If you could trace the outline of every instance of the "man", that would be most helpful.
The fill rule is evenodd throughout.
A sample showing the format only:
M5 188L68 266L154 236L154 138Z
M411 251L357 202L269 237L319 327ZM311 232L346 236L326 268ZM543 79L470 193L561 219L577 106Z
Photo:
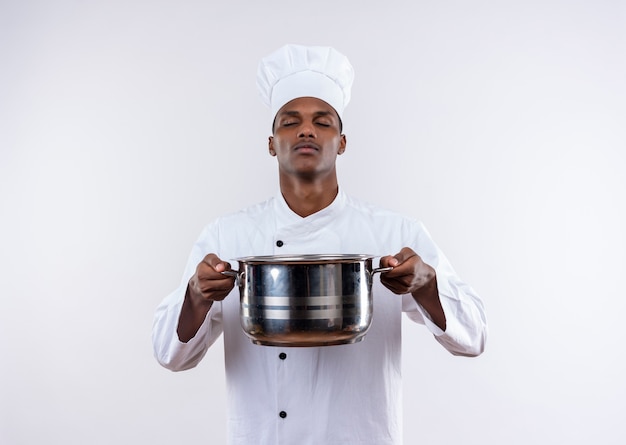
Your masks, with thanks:
M229 404L229 443L234 444L384 445L401 443L401 316L404 311L410 319L426 325L440 343L454 355L476 356L483 352L487 328L482 303L472 289L461 281L420 223L349 197L339 188L335 165L336 157L344 152L348 143L342 131L341 115L350 98L353 70L347 58L332 48L287 45L262 60L258 73L258 86L274 118L268 153L278 161L280 193L268 201L214 221L205 228L192 251L181 286L163 301L157 310L153 332L154 352L161 365L176 371L197 366L211 344L223 333ZM244 334L239 323L239 297L232 278L220 273L231 268L227 259L256 255L298 254L325 254L381 253L380 266L393 268L373 284L375 314L370 329L362 342L348 345L317 347L287 348L253 345Z

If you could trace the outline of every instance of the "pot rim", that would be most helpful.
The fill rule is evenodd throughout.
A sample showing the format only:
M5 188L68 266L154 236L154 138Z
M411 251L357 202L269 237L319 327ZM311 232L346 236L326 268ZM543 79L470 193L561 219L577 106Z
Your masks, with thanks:
M235 260L241 263L252 264L288 264L339 263L346 263L358 261L364 261L372 259L377 255L361 254L286 254L284 255L276 255L252 256L236 258Z

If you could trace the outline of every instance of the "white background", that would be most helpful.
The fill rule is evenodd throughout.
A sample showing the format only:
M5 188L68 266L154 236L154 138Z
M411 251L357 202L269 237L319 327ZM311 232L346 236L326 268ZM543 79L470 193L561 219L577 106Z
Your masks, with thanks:
M196 369L174 374L160 367L152 357L150 334L154 308L179 282L189 249L205 223L218 216L264 199L278 190L275 160L266 153L271 118L256 95L255 74L258 59L286 43L332 45L349 56L356 70L353 98L344 118L349 150L339 159L340 185L350 193L422 220L462 277L480 293L488 310L490 333L486 354L474 359L452 357L437 344L422 326L404 323L405 439L406 444L625 444L626 383L624 314L626 150L626 9L622 1L263 1L0 1L0 443L5 444L221 444L225 442L225 392L221 341Z

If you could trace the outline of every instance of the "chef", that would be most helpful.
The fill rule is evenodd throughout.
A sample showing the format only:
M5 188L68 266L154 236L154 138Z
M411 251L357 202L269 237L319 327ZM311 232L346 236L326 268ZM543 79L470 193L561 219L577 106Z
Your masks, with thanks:
M342 115L350 99L354 70L346 57L331 47L286 45L261 60L256 78L261 97L272 112L272 133L268 142L268 153L277 160L279 191L267 201L216 220L206 226L193 247L180 285L156 309L153 330L154 354L161 365L176 372L189 369L199 364L209 347L223 334L228 406L228 438L231 445L271 444L334 445L397 445L402 443L401 382L401 329L402 313L415 322L424 325L441 345L454 355L477 356L484 351L487 329L483 304L471 287L462 281L420 222L361 201L345 193L338 184L335 159L347 149L347 139L342 130ZM364 340L354 344L316 347L279 347L254 345L245 335L239 322L239 293L232 278L220 273L232 267L225 259L262 255L303 254L348 254L369 253L380 255L380 267L393 267L373 283L375 316Z

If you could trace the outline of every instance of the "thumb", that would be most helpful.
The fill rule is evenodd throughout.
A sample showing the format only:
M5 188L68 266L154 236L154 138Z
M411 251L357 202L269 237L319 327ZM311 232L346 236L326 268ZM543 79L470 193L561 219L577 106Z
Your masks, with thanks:
M203 262L212 267L215 271L220 272L230 269L230 263L223 261L218 257L214 254L209 254L204 258Z
M380 258L380 267L395 267L401 263L401 261L395 256L388 255Z
M407 247L403 247L400 252L393 256L389 263L389 265L394 266L394 267L399 265L403 263L409 259L410 258L416 255L416 253L411 249Z

